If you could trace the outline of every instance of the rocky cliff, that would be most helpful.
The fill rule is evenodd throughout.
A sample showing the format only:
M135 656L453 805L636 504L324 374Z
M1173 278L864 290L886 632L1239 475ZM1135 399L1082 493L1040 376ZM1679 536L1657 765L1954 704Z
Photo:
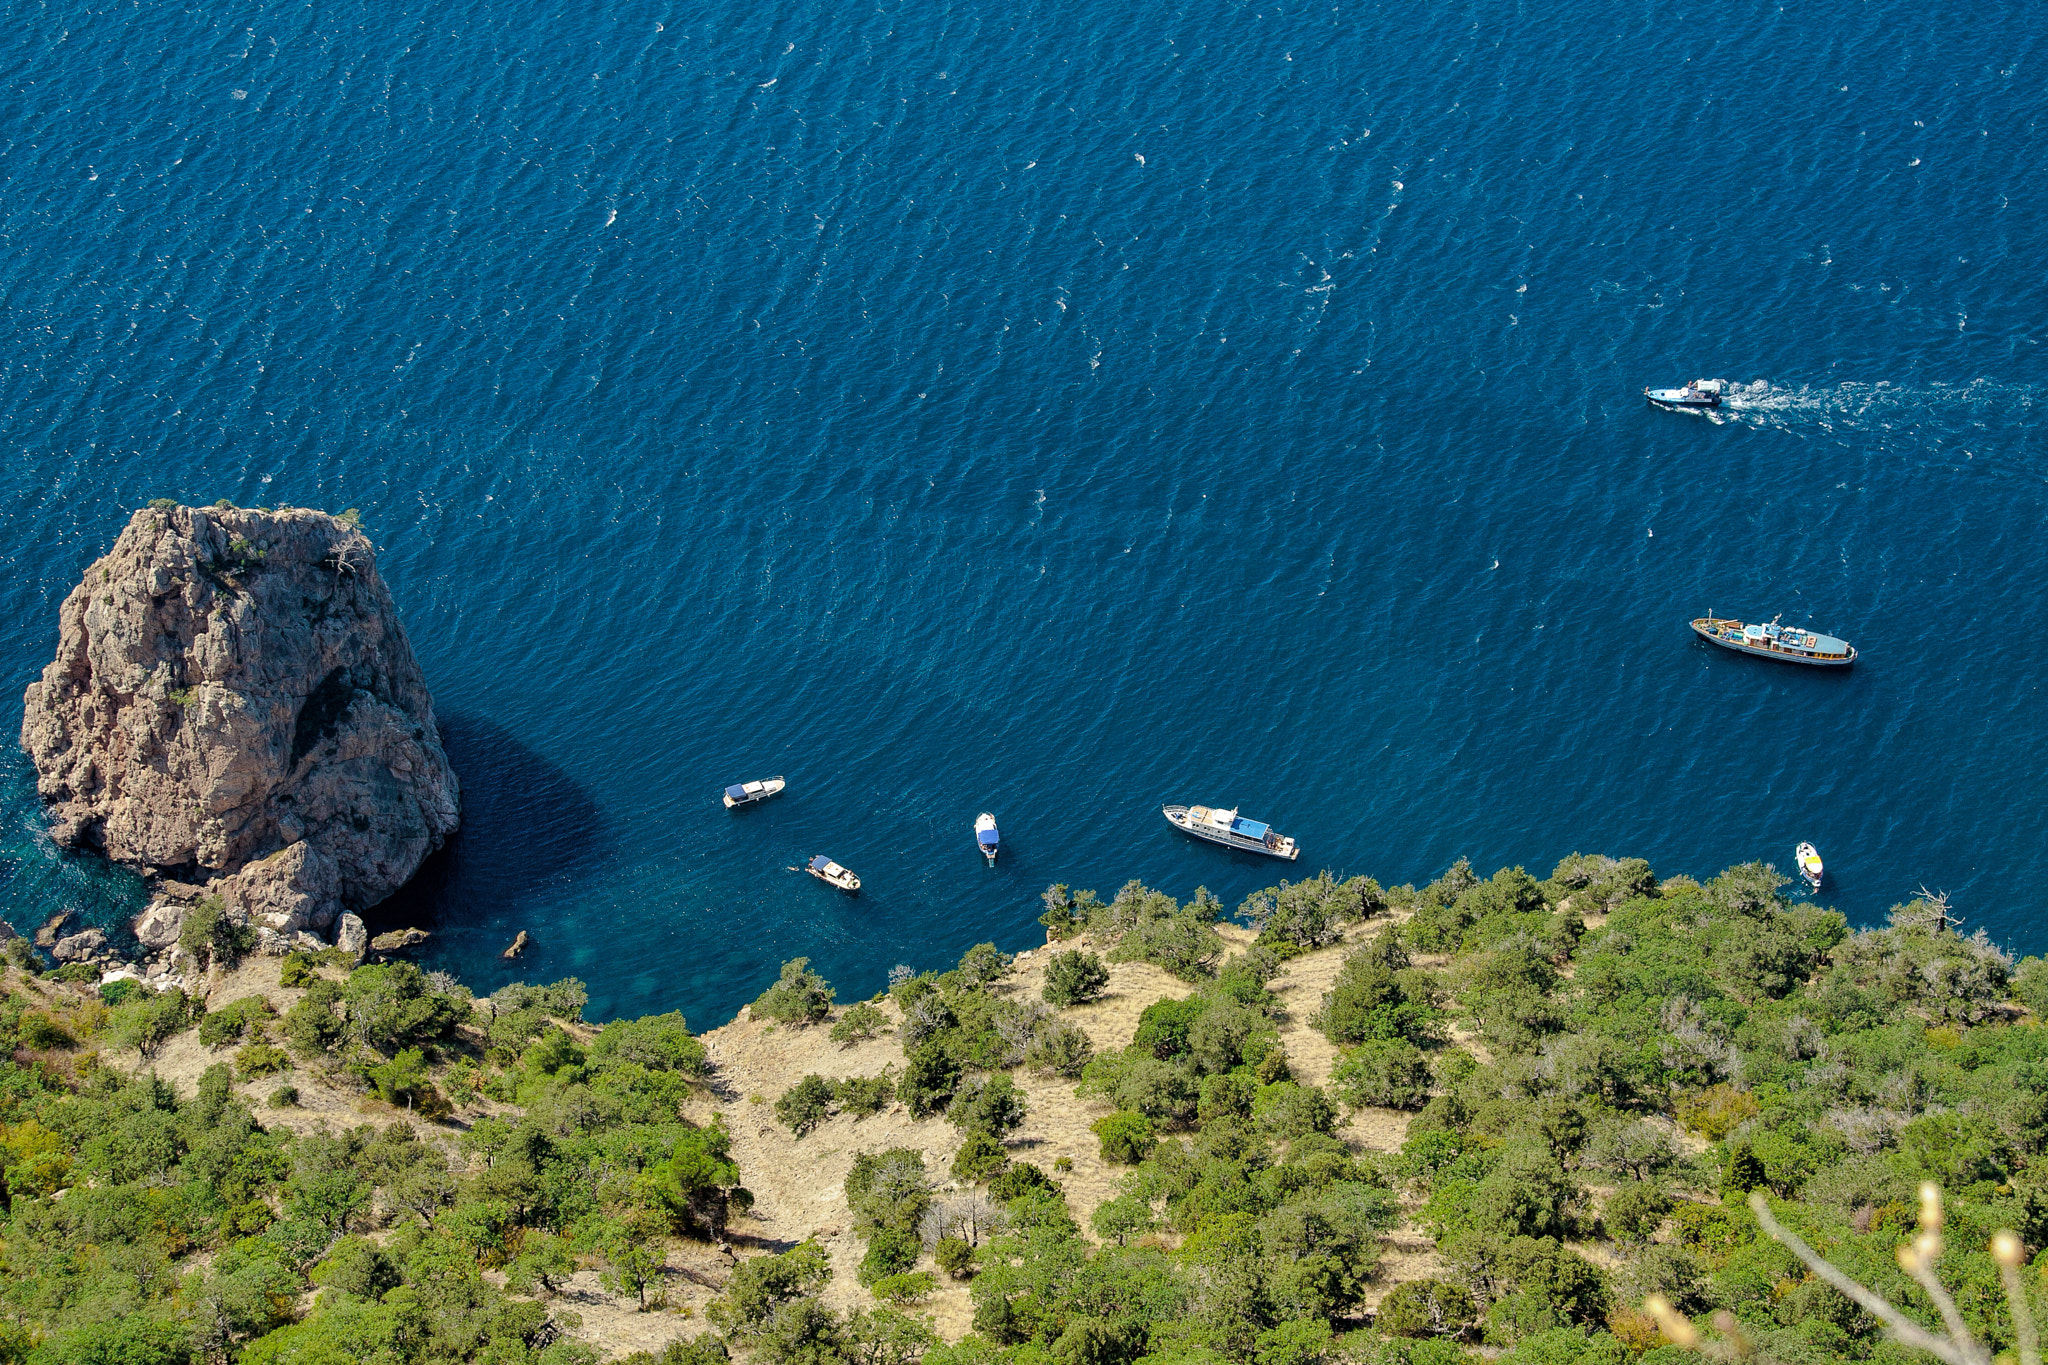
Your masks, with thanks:
M340 914L367 909L397 889L458 825L458 785L442 747L429 692L374 562L374 549L350 519L304 509L158 506L140 511L62 605L57 658L26 691L22 743L34 762L59 844L96 851L139 870L202 884L278 952L295 932L329 929Z

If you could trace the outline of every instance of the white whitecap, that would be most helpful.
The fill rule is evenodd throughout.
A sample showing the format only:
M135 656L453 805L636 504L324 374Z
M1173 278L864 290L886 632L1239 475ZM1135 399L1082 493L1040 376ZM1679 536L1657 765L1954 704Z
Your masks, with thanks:
M1145 159L1143 155L1139 154L1135 154L1135 159L1138 164L1142 166L1145 164Z
M760 89L766 89L771 87L777 83L778 78L771 78L770 80L757 86Z

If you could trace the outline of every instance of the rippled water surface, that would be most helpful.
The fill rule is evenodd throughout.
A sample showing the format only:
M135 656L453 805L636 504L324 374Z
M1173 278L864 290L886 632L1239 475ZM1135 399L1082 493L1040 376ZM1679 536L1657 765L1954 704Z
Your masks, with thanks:
M1833 2L1718 6L966 3L764 6L256 0L242 7L14 2L1 29L0 515L8 694L50 658L61 596L148 497L361 508L434 690L466 792L467 828L382 917L435 929L434 961L486 989L510 977L496 953L522 927L538 940L520 974L586 978L596 1015L680 1008L704 1026L728 1017L788 955L807 954L851 996L875 990L892 962L941 966L978 939L1026 945L1047 882L1245 893L1315 866L1423 881L1459 855L1543 872L1574 849L1645 855L1667 875L1821 846L1831 902L1864 923L1926 883L2016 949L2048 947L2044 534L2044 9ZM38 840L32 778L18 755L6 771L5 913L24 926L63 902L115 919L126 887ZM1684 626L1705 611L1808 622L1853 640L1865 659L1842 676L1713 652ZM1298 869L1188 843L1158 816L1162 800L1233 802L1302 840ZM1712 419L1648 410L1639 389L1702 374L1740 385ZM736 815L717 803L725 783L782 772L790 794ZM863 875L857 900L786 869L819 851ZM983 868L970 829L977 810L1001 817L1003 861Z

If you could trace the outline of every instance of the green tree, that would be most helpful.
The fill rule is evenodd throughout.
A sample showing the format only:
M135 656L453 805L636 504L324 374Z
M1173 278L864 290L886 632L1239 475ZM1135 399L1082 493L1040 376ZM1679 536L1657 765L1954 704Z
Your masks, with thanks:
M800 1026L819 1022L829 1017L834 995L832 987L820 976L809 969L808 958L798 958L783 964L778 982L753 1002L751 1010L754 1016Z
M848 1006L830 1032L831 1041L847 1046L876 1037L887 1028L887 1016L877 1007L864 1001Z
M984 1133L998 1140L1022 1125L1027 1111L1025 1096L1008 1075L999 1073L992 1076L972 1078L958 1088L947 1110L947 1119L965 1133Z
M914 1118L924 1118L945 1110L960 1082L961 1070L959 1063L938 1040L928 1040L906 1053L906 1069L898 1084L897 1095Z
M180 927L178 943L180 950L201 964L233 969L255 947L256 935L253 930L230 918L219 895L209 895L197 902L187 913Z
M1087 1003L1100 997L1108 985L1109 977L1108 969L1095 953L1079 950L1070 950L1054 954L1047 963L1041 994L1045 1001L1059 1009Z
M800 1138L826 1119L833 1096L833 1086L818 1075L809 1074L791 1086L774 1103L776 1118Z
M470 1015L468 1001L434 989L418 968L407 962L358 967L350 976L343 990L349 1032L359 1041L387 1056L441 1038ZM313 997L310 991L302 1005Z
M729 1157L731 1137L719 1121L708 1126L687 1128L676 1138L666 1158L649 1166L642 1176L641 1187L678 1233L720 1234L734 1205L751 1206L752 1197L740 1187L740 1169Z
M634 1296L639 1311L644 1312L650 1308L650 1290L654 1291L654 1306L659 1307L666 1300L662 1290L665 1272L665 1255L657 1240L658 1229L650 1219L630 1216L610 1221L604 1227L599 1241L608 1267L600 1274L600 1282L609 1293Z
M1090 1128L1099 1138L1101 1159L1116 1164L1136 1165L1150 1154L1157 1141L1152 1124L1142 1113L1118 1112L1097 1120Z
M1438 1279L1426 1278L1400 1283L1382 1300L1375 1319L1376 1328L1387 1335L1406 1338L1457 1335L1474 1322L1476 1308L1471 1295L1459 1286Z

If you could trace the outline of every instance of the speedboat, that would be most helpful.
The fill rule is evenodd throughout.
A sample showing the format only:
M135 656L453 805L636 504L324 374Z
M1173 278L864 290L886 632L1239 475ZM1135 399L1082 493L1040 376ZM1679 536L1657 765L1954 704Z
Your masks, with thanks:
M1721 406L1726 381L1699 379L1690 382L1682 388L1644 389L1644 395L1650 403L1673 408L1713 409Z
M977 845L989 864L993 866L997 859L999 836L995 819L991 813L983 812L975 820L975 830Z
M1809 842L1802 842L1797 845L1795 852L1796 861L1801 875L1815 892L1820 889L1824 875L1824 864L1814 845Z
M810 860L806 867L810 874L846 892L857 893L861 888L861 880L853 872L825 856L819 855Z
M731 786L724 790L723 801L726 808L730 809L764 800L783 791L786 784L782 775L767 779Z
M1161 808L1165 818L1177 828L1196 837L1246 852L1259 853L1290 860L1297 859L1300 851L1294 839L1280 834L1265 823L1240 817L1235 809L1194 806L1167 805Z

